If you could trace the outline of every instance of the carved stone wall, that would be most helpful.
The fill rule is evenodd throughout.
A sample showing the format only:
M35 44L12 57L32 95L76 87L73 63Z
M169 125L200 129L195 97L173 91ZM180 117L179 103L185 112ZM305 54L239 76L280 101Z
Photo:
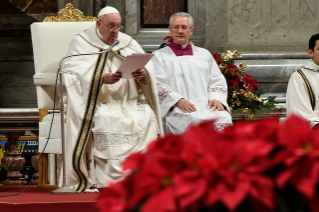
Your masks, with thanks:
M207 0L207 7L208 9L206 27L206 41L205 46L210 49L219 51L223 51L228 48L237 48L246 49L249 51L304 51L306 47L310 36L318 32L319 16L319 2L312 0L266 0L262 1L246 0Z
M312 0L265 0L261 1L249 0L207 0L207 11L206 34L205 47L214 52L222 53L228 49L235 49L243 54L243 59L235 60L238 62L244 62L248 65L246 71L254 78L258 79L258 85L266 90L268 95L275 95L283 108L285 108L285 98L288 81L292 73L307 62L310 59L307 53L309 38L314 34L318 33L319 17L319 2Z

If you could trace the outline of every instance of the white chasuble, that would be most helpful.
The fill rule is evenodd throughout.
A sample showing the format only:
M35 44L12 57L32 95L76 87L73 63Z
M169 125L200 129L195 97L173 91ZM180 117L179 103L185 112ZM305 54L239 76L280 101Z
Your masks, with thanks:
M165 47L154 52L155 55L152 59L156 67L156 75L159 94L159 99L164 128L165 132L170 132L178 134L182 133L188 128L191 123L198 123L207 120L215 119L215 126L218 128L232 123L232 119L230 113L227 102L227 86L226 81L212 55L205 49L193 46L193 55L176 56L170 47ZM196 111L189 113L185 113L175 105L182 97L195 105ZM226 110L224 111L213 111L213 108L209 108L209 101L214 99L219 101L225 106Z
M302 76L297 71L292 74L289 80L287 89L286 100L286 105L287 115L294 114L299 116L309 121L312 126L319 122L319 85L319 66L314 63L311 58L308 62L305 67L301 68L300 69L309 82L312 89L314 93L314 109L312 106L307 89L307 86Z
M162 134L161 121L159 112L154 70L152 63L147 64L145 68L147 72L145 85L133 79L122 79L114 84L102 84L100 80L103 74L116 72L126 56L136 53L143 53L142 49L135 40L123 33L119 33L118 39L119 43L107 54L71 57L66 60L63 69L68 96L66 131L66 146L67 186L74 188L80 192L86 191L95 184L99 187L106 187L108 183L120 180L123 175L121 171L121 162L131 154L141 151L146 148L148 144ZM75 54L97 52L108 48L109 46L101 40L98 30L94 26L76 36L70 45L68 55Z

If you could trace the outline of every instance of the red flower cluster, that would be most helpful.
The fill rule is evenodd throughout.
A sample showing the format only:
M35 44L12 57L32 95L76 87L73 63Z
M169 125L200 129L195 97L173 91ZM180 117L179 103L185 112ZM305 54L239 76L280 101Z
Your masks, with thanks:
M230 60L224 60L224 58L220 57L217 52L215 53L211 53L215 60L219 66L221 71L224 75L225 77L229 87L243 89L250 91L253 90L253 91L257 91L258 90L257 81L249 76L247 73L242 74L238 67L232 63L234 61Z
M165 36L163 40L165 41L166 39L168 43L164 45L170 46L169 45L173 42L173 37L171 36L166 36L166 38Z
M212 122L206 122L199 125L193 125L182 135L167 135L151 143L145 153L132 154L123 164L123 169L130 172L123 181L110 185L101 192L97 203L102 212L128 212L132 211L149 212L168 212L217 211L216 207L222 205L230 211L234 211L243 204L248 202L253 209L250 211L275 211L278 205L277 191L283 190L287 185L292 186L295 190L303 195L315 211L317 201L319 197L316 188L319 178L319 131L310 129L307 122L295 116L291 116L283 123L279 123L278 118L273 118L256 121L244 121L238 122L220 132L215 131Z

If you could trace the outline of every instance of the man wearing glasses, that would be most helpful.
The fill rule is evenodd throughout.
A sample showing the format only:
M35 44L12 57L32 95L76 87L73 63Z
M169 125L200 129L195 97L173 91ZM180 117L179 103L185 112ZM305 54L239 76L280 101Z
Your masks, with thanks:
M96 25L77 35L73 40L69 49L68 55L83 53L99 52L109 48L115 40L120 41L108 53L71 57L65 61L63 69L68 97L66 132L66 164L67 168L66 179L66 185L80 192L93 191L97 188L106 187L108 183L120 180L122 176L121 162L131 154L144 150L149 142L158 137L162 132L159 114L155 76L151 62L143 69L134 71L132 75L134 79L123 79L119 68L126 56L136 53L145 53L138 43L128 35L120 32L121 27L121 17L117 9L110 7L105 7L100 11Z
M170 45L154 52L155 56L152 59L156 67L156 74L161 112L163 120L164 131L176 134L181 134L188 128L191 123L198 123L207 120L215 119L215 127L218 131L233 123L227 103L227 86L226 81L210 52L205 49L190 44L189 37L194 33L193 18L187 13L181 12L175 14L170 17L169 28L173 41Z

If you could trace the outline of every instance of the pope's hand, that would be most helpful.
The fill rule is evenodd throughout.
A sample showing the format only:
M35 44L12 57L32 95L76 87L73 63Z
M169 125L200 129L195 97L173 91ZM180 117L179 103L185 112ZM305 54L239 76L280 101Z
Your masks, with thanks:
M119 81L122 77L122 73L121 72L118 72L114 73L105 73L102 77L102 83L107 84L113 84Z
M225 109L225 107L220 103L222 102L218 102L220 101L213 99L215 100L211 100L209 103L209 108L213 108L211 107L214 106L213 109L214 111L218 110L216 111L224 111Z
M135 79L139 80L142 80L144 78L145 74L145 69L144 68L142 69L137 70L133 72L132 71L132 75Z
M188 113L195 112L196 110L195 106L187 100L185 99L180 99L177 103L176 105L185 113L188 112Z

